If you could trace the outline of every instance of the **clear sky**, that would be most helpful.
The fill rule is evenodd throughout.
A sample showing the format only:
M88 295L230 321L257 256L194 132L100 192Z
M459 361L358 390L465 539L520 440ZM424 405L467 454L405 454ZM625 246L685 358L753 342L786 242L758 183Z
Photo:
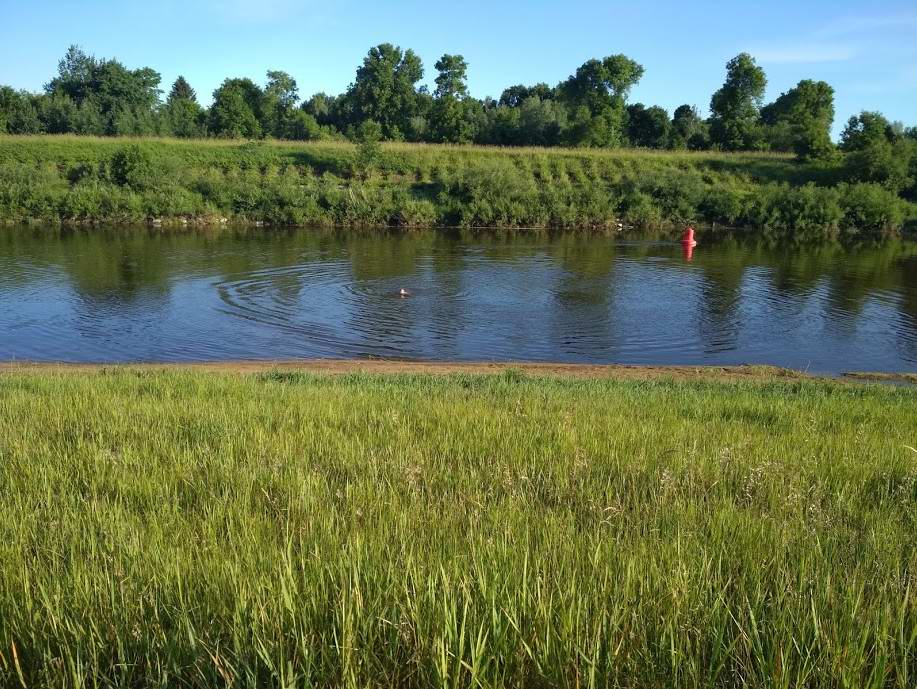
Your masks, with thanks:
M413 0L148 0L144 2L88 0L0 0L0 83L37 91L55 73L56 64L71 42L100 57L116 57L130 67L151 66L162 74L165 90L179 73L185 75L206 105L214 88L227 76L248 76L262 84L267 69L282 69L296 77L303 97L320 90L337 94L346 88L368 47L385 41L414 49L424 60L427 81L432 81L434 61L445 52L463 54L470 64L469 85L474 96L498 96L504 87L517 83L560 82L587 59L623 52L645 66L646 73L631 99L672 109L687 102L706 112L711 93L723 82L725 61L744 50L752 53L767 72L769 101L803 78L824 79L836 88L836 133L848 117L862 109L879 110L891 119L917 126L917 3L896 1L806 0L756 2L572 0L467 0L449 3Z

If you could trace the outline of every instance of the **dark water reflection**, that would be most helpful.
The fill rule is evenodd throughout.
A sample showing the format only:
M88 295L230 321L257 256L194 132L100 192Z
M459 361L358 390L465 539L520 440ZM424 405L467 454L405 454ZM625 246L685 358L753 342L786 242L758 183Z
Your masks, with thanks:
M665 364L766 363L825 372L852 370L917 370L917 244L896 242L873 247L788 248L734 239L704 241L687 263L679 245L662 242L621 241L590 235L483 235L346 233L317 231L162 234L141 229L123 231L8 228L0 230L0 359L87 361L164 361L378 356L426 359L515 360ZM411 290L408 298L398 296L401 287Z

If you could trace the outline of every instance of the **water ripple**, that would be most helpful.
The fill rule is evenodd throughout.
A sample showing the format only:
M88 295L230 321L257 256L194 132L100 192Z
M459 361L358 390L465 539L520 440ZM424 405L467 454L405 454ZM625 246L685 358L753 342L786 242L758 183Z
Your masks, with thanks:
M602 237L516 237L466 242L426 234L386 237L300 232L250 238L243 236L209 237L189 233L164 243L154 238L129 246L95 241L87 250L64 242L59 235L13 234L0 247L0 358L92 361L270 359L301 357L363 357L686 364L766 363L834 372L849 369L906 370L917 360L917 247L905 243L892 249L778 251L732 243L702 245L688 264L676 244L631 241L617 244Z

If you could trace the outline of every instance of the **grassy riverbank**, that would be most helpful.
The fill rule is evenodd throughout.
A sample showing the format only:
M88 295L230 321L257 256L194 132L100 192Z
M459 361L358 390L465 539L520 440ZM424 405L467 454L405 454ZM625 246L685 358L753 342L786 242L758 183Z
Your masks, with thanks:
M512 371L493 376L364 375L322 376L285 371L250 374L113 369L56 374L45 370L0 375L0 686L594 686L909 687L917 676L917 604L915 598L917 503L917 391L816 381L767 379L741 382L537 379Z
M799 163L784 155L744 153L734 154L618 150L510 149L390 144L368 151L344 142L241 144L227 141L137 140L47 136L0 137L0 219L9 221L134 222L154 219L167 223L260 222L283 225L528 227L617 229L620 223L641 228L664 228L694 222L744 226L805 241L843 236L872 237L898 231L917 216L917 208L875 184L844 184L840 168L826 163Z

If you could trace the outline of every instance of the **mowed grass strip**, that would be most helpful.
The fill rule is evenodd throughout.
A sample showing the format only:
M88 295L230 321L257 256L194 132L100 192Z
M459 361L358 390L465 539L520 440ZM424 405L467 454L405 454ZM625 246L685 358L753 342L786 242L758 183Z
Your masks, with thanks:
M917 390L813 381L726 383L544 379L510 373L492 376L233 374L112 370L95 373L17 373L0 375L0 686L234 687L913 687L917 681L917 450Z

